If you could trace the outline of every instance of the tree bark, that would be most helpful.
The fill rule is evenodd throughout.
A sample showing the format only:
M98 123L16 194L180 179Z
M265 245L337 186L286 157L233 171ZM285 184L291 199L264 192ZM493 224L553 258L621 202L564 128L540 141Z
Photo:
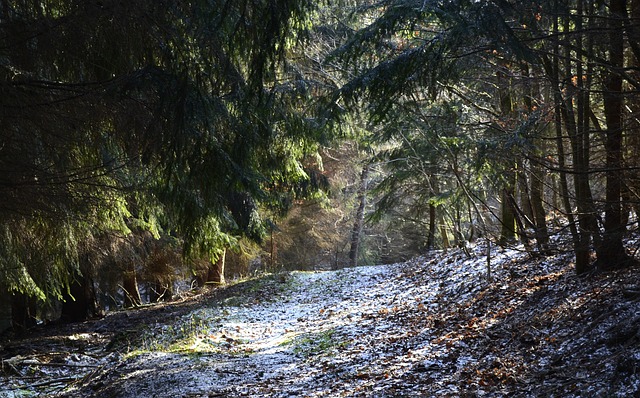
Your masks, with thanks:
M511 201L515 196L515 188L517 184L517 168L515 160L506 158L504 166L503 179L501 190L501 214L500 218L501 230L499 241L500 245L512 242L516 239L516 216ZM496 74L500 114L504 125L509 126L513 111L512 86L511 82L503 71L499 69Z
M574 236L574 250L576 257L576 272L580 274L590 269L590 245L592 237L597 238L597 223L595 217L596 212L589 180L589 166L590 138L588 114L589 104L589 98L585 84L586 77L584 73L583 62L584 53L583 46L582 30L584 14L583 7L583 0L578 1L577 15L574 19L564 18L564 31L570 31L572 20L576 25L576 31L581 33L576 35L574 46L576 50L575 65L572 61L572 47L569 42L565 44L564 65L565 78L570 78L572 84L568 86L569 90L566 99L561 100L560 109L565 128L571 144L573 165L573 179L577 212L577 232ZM574 65L577 74L572 74Z
M554 109L554 123L557 153L559 188L559 195L561 200L564 213L567 218L569 228L574 244L574 251L576 250L579 239L579 235L575 219L572 208L567 173L567 166L563 134L563 118L565 105L560 84L560 56L559 29L559 21L560 23L558 0L554 1L553 43L553 47L552 62L548 69L549 76L553 87Z
M621 179L622 173L623 109L623 79L621 74L624 63L624 41L623 18L626 11L626 0L610 0L609 35L609 62L603 95L605 118L607 123L605 144L606 158L606 187L604 233L601 245L597 251L597 264L599 268L607 269L618 268L631 265L632 260L625 252L622 240L626 230L625 226L622 222L622 206L621 201L622 183Z
M430 202L429 207L429 228L427 241L426 246L427 251L433 250L435 245L436 224L436 206Z
M208 273L207 279L207 283L211 283L219 285L224 285L226 282L224 272L225 274L225 267L226 249L222 251L222 252L218 258L215 263L212 263Z
M543 150L544 140L540 138L536 138L533 143L536 147L533 158L530 163L529 179L530 185L525 181L525 187L528 191L529 206L534 226L536 242L539 252L545 253L548 247L549 237L546 221L546 214L543 203L544 199L544 172L541 163L538 159L543 158ZM522 68L522 72L526 79L525 86L524 101L527 111L531 114L534 110L532 99L534 96L534 88L531 83L531 74L528 65L524 64ZM539 97L539 86L535 85L535 95Z
M349 255L349 265L353 267L357 266L357 263L359 251L359 246L361 238L361 234L364 221L364 217L366 205L366 197L368 182L368 178L370 169L368 164L363 167L357 195L357 202L358 206L356 212L354 223L351 236L351 245Z
M622 146L627 149L623 155L627 170L625 170L625 184L622 185L626 195L625 199L629 210L633 210L636 215L636 223L640 213L640 160L637 156L640 152L640 92L637 91L630 95L629 99L625 104L630 110L631 117L625 120L625 124L627 133L625 144ZM628 29L629 43L636 43L630 46L635 47L633 53L629 60L630 66L636 70L640 70L640 28L635 24L630 21L634 21L640 21L640 0L631 0L631 20L626 19L629 23Z

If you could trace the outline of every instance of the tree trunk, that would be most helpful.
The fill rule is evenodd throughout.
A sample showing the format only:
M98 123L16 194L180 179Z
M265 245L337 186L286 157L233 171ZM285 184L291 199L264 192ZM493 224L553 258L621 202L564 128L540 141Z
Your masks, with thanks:
M12 326L12 295L5 287L0 287L0 334L6 330L10 329Z
M436 206L430 202L429 207L429 228L427 241L426 246L427 251L432 251L435 245L436 221Z
M95 300L92 299L92 295L88 292L89 288L84 281L84 278L80 277L78 279L74 280L69 288L69 294L65 294L62 309L61 320L65 322L78 322L83 321L96 313L96 309Z
M35 299L24 294L20 293L14 293L12 296L12 306L11 311L13 328L17 330L26 330L36 325L37 324L36 311L36 303Z
M549 237L546 221L546 213L543 204L544 190L544 172L538 163L534 162L531 171L531 196L530 194L533 215L533 219L535 224L535 236L538 248L541 253L546 253L548 249Z
M142 302L140 294L138 285L136 272L134 268L134 264L132 263L127 271L123 273L123 285L122 285L124 292L124 307L135 307L141 305Z
M636 91L630 95L624 106L629 107L631 116L625 122L627 134L625 144L623 147L627 149L623 155L625 159L625 184L622 185L625 191L627 207L635 212L635 216L636 223L640 215L640 160L638 156L640 152L640 92ZM640 70L640 28L635 24L630 22L628 27L629 33L629 39L628 41L633 49L633 55L630 59L630 66L636 70ZM640 21L640 0L632 0L631 5L631 21Z
M524 185L529 195L527 196L532 219L534 224L535 236L536 241L539 252L546 253L549 237L546 222L546 213L543 205L544 193L544 173L540 160L544 154L542 147L544 144L544 139L538 138L534 142L536 148L531 164L529 174L530 186L526 181ZM526 78L524 101L527 111L531 113L535 110L531 99L534 97L534 88L531 83L531 74L527 64L523 64L522 69L523 74ZM538 85L535 86L535 95L540 96L540 89Z
M215 263L211 264L208 274L207 279L207 283L211 283L219 285L223 285L226 283L224 274L225 272L225 266L226 250L223 250L218 258Z
M369 166L367 163L363 168L357 195L357 202L358 206L356 212L354 223L351 236L351 245L349 255L349 265L353 267L357 266L357 263L359 251L359 246L364 219L366 204L366 197L369 172Z
M82 257L81 268L81 274L77 272L73 272L74 278L69 288L69 294L65 294L63 299L61 319L66 322L77 322L85 320L89 317L95 316L98 311L97 301L93 278L91 276L91 270L88 255L86 254Z
M564 24L565 31L570 31L572 22L576 24L576 31L581 33L576 35L574 47L576 51L575 61L576 75L573 75L572 48L569 42L565 44L564 65L565 78L571 78L573 85L569 85L566 100L559 96L561 114L567 134L571 142L576 206L578 213L576 230L572 230L576 260L576 272L580 274L590 269L590 246L591 238L598 233L595 208L591 191L589 179L589 162L590 140L588 113L589 105L589 98L585 84L586 77L583 70L583 59L584 55L582 35L583 1L578 0L577 17L570 19L565 17ZM578 102L574 110L574 96ZM554 30L558 28L554 25ZM555 89L560 90L559 86Z
M554 122L557 153L557 160L559 172L559 187L563 210L567 218L574 246L579 240L579 235L571 204L569 187L567 175L567 164L564 146L563 131L563 117L565 105L563 101L559 75L560 71L559 60L560 58L558 41L557 37L559 31L558 20L557 17L554 21L553 33L554 37L554 48L553 61L550 79L553 85L554 107ZM555 1L556 16L558 12L557 0Z
M506 186L502 189L501 200L501 232L499 242L502 245L515 241L516 237L516 217L514 209L511 202L514 194L514 186L512 178L516 179L511 175L507 179Z
M605 269L618 268L630 265L633 261L625 252L622 241L626 228L622 221L622 210L621 201L622 183L621 179L622 173L623 105L623 82L621 71L624 65L624 42L623 19L626 8L626 0L611 0L610 5L611 15L609 19L609 63L603 96L605 116L607 125L605 142L606 160L606 186L604 234L601 244L597 251L598 258L597 263L598 267Z
M444 216L440 215L439 217L440 225L440 232L442 240L442 245L444 250L446 251L451 246L448 234L448 230Z
M516 237L516 216L511 201L515 196L515 189L517 182L517 169L516 162L511 159L505 159L505 166L503 174L503 181L501 189L501 214L500 218L501 228L499 243L504 244L515 241ZM512 88L511 83L500 68L496 74L498 85L499 106L502 118L504 118L504 124L508 126L513 114L513 104L511 92Z
M277 245L275 239L275 225L272 224L270 230L270 250L269 265L271 270L275 270L277 261Z

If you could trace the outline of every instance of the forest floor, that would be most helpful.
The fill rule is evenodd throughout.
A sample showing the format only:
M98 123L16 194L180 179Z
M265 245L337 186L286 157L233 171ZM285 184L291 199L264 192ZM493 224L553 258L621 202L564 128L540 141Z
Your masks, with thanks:
M486 246L479 244L462 251L437 252L405 263L317 272L297 272L269 275L218 289L178 302L112 313L100 320L38 329L28 336L1 341L0 397L50 396L55 397L294 397L623 397L640 396L640 268L576 277L569 252L535 258L518 247L507 249L496 247L491 251L492 279L487 279Z

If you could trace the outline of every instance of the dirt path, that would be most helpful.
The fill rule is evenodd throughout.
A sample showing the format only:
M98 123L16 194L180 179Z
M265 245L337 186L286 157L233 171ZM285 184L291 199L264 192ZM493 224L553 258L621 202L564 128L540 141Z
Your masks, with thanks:
M146 343L150 351L130 357L79 391L70 391L68 395L93 393L97 395L127 397L156 396L192 397L199 396L289 396L314 394L318 396L335 392L335 383L327 384L322 380L328 369L336 370L346 348L367 325L373 326L375 316L379 310L393 304L388 301L402 293L388 281L391 275L400 275L400 265L390 266L364 267L333 272L315 273L298 272L283 276L262 286L256 286L249 295L229 297L214 307L204 307L177 320L176 325L182 325L183 330L176 330L170 325L161 325L147 332ZM341 369L357 375L358 369Z

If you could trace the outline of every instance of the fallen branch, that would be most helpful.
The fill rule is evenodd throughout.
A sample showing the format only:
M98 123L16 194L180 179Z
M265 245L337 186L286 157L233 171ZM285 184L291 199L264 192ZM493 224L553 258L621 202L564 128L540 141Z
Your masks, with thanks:
M15 376L21 377L22 375L19 371L11 362L2 360L1 365L1 369L2 371L7 373L12 374Z
M101 366L99 365L82 364L66 363L51 363L35 362L25 361L19 364L24 365L33 365L37 366L56 367L64 367L85 368L97 368Z
M29 387L34 388L59 383L67 383L76 381L80 378L76 377L63 377L61 378L60 378L48 380L30 385Z

